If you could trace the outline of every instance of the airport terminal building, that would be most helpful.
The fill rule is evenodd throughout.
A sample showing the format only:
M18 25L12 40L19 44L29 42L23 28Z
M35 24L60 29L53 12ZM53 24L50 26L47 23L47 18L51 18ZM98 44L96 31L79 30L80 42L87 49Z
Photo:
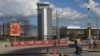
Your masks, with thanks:
M82 28L78 26L67 26L66 28L66 32L67 36L71 36L70 35L71 32L75 32L75 34L77 34L79 38L87 38L86 33L87 35L86 30L88 28ZM92 30L91 34L92 32L92 37L97 38L99 38L100 40L99 36L100 38L100 29L94 28L90 29ZM57 35L56 30L55 28L53 31L53 35ZM60 29L60 31L61 31L61 30ZM60 35L60 37L61 37L61 36Z

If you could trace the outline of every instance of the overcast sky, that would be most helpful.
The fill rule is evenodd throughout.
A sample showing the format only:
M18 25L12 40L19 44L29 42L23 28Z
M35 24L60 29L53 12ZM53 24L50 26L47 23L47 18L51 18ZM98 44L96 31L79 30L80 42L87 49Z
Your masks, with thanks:
M14 16L18 16L29 17L28 19L30 19L32 24L37 25L37 7L36 3L39 2L47 2L49 3L51 8L52 8L52 13L53 15L52 14L53 23L51 24L55 25L55 14L57 10L58 12L58 13L60 21L60 25L65 26L74 25L76 26L87 27L88 18L87 15L87 6L88 8L87 1L89 0L0 0L0 17ZM100 0L90 0L90 4L91 14L90 12L91 16L91 19L92 27L96 27L96 22L97 22L95 17L99 17L100 13Z

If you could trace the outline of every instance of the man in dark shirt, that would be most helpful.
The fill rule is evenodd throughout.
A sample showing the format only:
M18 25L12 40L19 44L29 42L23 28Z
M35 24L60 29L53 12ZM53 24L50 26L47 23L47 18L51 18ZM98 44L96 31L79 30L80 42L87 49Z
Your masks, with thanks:
M77 40L75 45L76 51L75 52L76 56L81 56L82 54L82 46L81 48L80 43L78 43Z

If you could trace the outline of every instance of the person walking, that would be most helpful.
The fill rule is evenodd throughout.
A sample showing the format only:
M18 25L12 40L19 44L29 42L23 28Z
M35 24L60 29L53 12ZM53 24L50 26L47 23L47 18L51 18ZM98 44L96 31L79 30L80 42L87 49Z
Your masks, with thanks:
M74 46L75 48L77 44L77 40L74 40Z
M94 38L93 45L94 49L98 48L97 47L97 44L95 39Z
M75 52L75 56L82 56L82 46L81 48L80 43L77 42L76 46L75 44L76 51Z

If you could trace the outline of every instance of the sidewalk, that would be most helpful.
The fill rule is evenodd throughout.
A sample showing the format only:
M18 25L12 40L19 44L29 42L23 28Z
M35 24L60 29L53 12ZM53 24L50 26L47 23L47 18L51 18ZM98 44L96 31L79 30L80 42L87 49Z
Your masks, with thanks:
M84 46L83 51L94 52L100 52L100 49L95 49L91 48L91 49L87 47L85 47Z
M94 50L93 45L91 47L93 48L89 48L88 43L84 48L83 46L83 51L95 52L100 52L100 41L98 41L97 46L96 50L95 48Z

